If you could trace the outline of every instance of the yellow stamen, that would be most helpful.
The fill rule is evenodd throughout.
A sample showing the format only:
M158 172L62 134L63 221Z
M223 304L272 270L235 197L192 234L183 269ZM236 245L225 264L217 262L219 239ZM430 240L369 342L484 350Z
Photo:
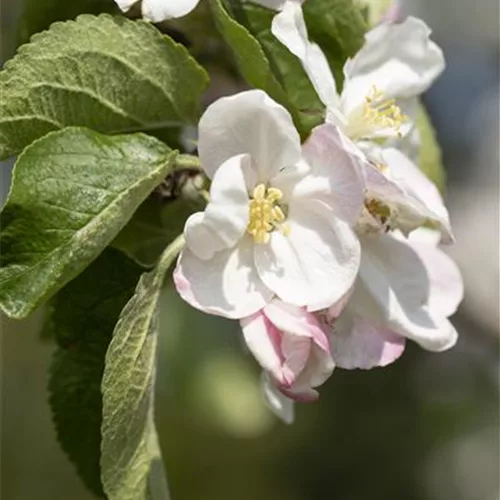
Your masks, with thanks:
M386 205L382 202L376 199L372 198L373 199L367 199L364 204L369 213L378 221L384 226L390 222L391 215L391 209Z
M380 172L385 173L389 171L389 168L387 164L380 162L374 162L373 164Z
M395 99L391 99L379 102L383 96L383 92L373 86L369 95L365 97L365 103L363 113L363 118L372 125L379 127L395 129L399 137L401 137L400 127L407 121L408 117L402 113L400 108L395 103Z
M269 242L270 238L270 232L279 227L286 236L289 232L289 226L280 224L287 219L281 207L276 204L283 196L282 190L272 187L268 188L263 184L259 184L254 188L250 202L249 209L249 222L247 228L247 232L253 236L256 243L265 244Z

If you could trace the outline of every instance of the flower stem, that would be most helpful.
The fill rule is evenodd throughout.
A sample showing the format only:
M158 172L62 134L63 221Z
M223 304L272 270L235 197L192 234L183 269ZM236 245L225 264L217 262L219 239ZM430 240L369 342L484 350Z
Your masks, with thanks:
M176 163L175 170L188 169L196 169L202 171L202 167L199 159L197 156L186 154L179 154L176 159Z

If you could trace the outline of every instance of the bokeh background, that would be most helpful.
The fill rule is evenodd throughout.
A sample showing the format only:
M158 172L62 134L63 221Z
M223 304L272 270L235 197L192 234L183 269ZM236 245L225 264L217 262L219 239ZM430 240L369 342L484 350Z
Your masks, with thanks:
M458 243L449 249L464 273L466 297L453 321L461 335L456 348L444 354L431 354L411 344L402 358L389 368L363 372L338 370L322 389L319 403L298 407L295 425L288 427L277 421L260 401L257 366L242 347L235 324L190 310L168 286L162 298L161 317L163 326L158 382L157 419L173 500L499 500L499 492L499 116L499 6L497 0L403 0L403 12L418 15L427 21L447 56L447 70L425 98L443 150L448 179L447 199ZM1 500L92 500L57 444L47 403L46 378L53 345L40 337L43 310L23 322L1 319ZM21 0L1 0L2 60L14 50L20 27ZM8 191L10 167L5 163L0 170L2 201ZM50 0L25 0L38 4L40 19L50 19Z

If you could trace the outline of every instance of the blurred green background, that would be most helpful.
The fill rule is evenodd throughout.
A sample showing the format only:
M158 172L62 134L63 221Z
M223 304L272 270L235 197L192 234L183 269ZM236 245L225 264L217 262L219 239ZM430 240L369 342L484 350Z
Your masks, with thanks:
M237 324L201 314L185 305L169 286L162 295L161 312L160 370L158 375L157 420L173 500L497 500L499 496L499 428L498 221L498 60L499 52L497 0L476 0L472 21L470 3L464 0L409 0L402 3L403 12L421 15L434 29L434 39L444 47L448 62L447 71L425 99L441 140L448 174L448 201L458 242L451 252L463 270L467 296L454 321L461 335L457 347L443 354L431 354L409 344L404 356L390 367L366 372L337 370L321 390L320 402L297 407L296 424L287 427L275 419L260 400L258 367L242 346ZM40 339L43 309L22 323L1 319L1 500L89 500L94 497L87 493L56 441L47 401L47 370L53 348L50 341ZM1 0L2 59L8 58L24 30L42 29L50 18L54 0L26 0L36 8L31 21L19 16L22 7L18 0ZM6 164L1 170L2 200L8 188L10 170ZM93 0L96 11L111 7L105 0ZM76 14L68 2L68 17Z

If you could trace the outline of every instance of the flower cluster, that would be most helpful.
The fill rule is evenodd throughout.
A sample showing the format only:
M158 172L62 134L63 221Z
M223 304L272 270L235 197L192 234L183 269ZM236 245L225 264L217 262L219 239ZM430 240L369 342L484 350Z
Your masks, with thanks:
M345 64L343 85L340 92L321 48L309 40L300 0L264 0L257 2L278 11L272 23L272 32L299 60L326 109L324 123L314 129L303 145L289 113L261 90L251 90L220 99L207 108L199 124L198 154L211 183L210 200L204 211L192 214L185 226L186 246L179 257L174 277L178 292L188 303L204 312L239 320L247 346L263 368L263 390L269 404L286 421L292 421L293 401L310 401L319 397L316 388L330 376L334 367L367 369L391 363L402 354L407 338L434 352L453 347L458 334L447 318L455 312L463 293L460 272L450 258L437 247L439 243L452 243L453 237L448 214L438 190L416 166L412 144L419 143L415 119L419 97L445 68L442 52L430 38L430 31L423 21L411 17L398 24L387 19L366 34L364 46ZM169 2L169 8L182 5L182 12L150 15L153 20L181 15L194 7L195 2ZM143 10L166 7L167 1L143 0Z

